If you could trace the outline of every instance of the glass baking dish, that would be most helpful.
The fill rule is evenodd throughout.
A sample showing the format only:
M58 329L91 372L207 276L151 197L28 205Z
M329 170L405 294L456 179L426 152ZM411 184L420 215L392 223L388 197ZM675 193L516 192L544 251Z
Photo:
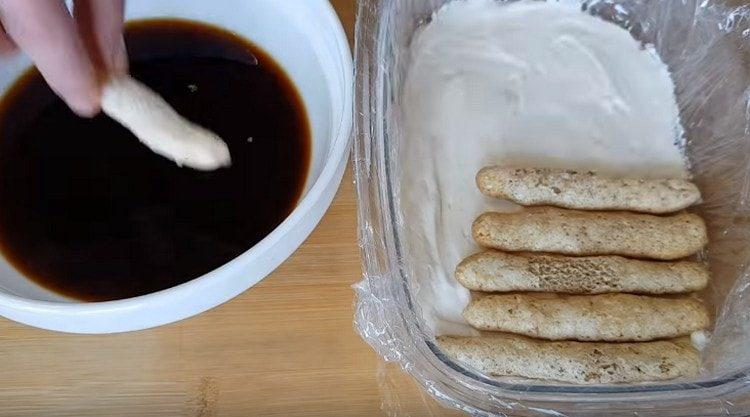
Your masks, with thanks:
M399 141L404 140L399 130L401 83L407 66L409 41L417 28L430 20L432 13L449 0L360 0L356 50L357 86L356 113L357 135L353 156L359 203L360 242L365 279L355 286L358 296L355 321L359 333L385 360L397 362L427 391L442 403L474 414L541 415L644 415L679 416L742 415L750 414L750 209L747 202L750 191L750 84L748 50L750 31L750 9L704 1L619 0L581 1L582 10L627 28L636 39L654 46L671 71L687 140L686 152L694 179L703 192L703 201L695 210L707 220L711 242L704 256L713 272L713 284L701 295L716 310L712 341L704 352L701 376L694 380L644 384L578 386L570 384L488 378L442 355L423 319L415 299L416 286L409 276L409 259L404 255L402 222L398 193L399 160L396 156Z

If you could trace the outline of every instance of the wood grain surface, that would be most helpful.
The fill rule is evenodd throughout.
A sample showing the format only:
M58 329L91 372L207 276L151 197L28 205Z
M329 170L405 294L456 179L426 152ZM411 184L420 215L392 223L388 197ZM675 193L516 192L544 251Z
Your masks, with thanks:
M315 232L293 257L263 282L225 305L193 318L161 328L127 334L94 336L70 335L36 330L0 318L0 416L36 416L45 415L78 416L363 416L386 415L384 410L410 416L458 415L444 409L420 391L411 380L392 365L385 366L353 330L353 293L350 286L362 277L356 238L356 208L351 174L347 173L335 203ZM352 35L355 11L354 0L333 0L348 31Z

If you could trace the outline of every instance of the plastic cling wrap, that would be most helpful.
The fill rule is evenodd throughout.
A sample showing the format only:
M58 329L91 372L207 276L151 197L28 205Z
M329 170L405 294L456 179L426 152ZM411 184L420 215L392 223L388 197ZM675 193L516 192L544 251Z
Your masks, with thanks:
M750 412L750 178L750 61L750 7L709 1L663 0L582 1L582 10L622 26L643 43L652 44L671 71L687 141L686 150L692 174L703 195L703 202L694 209L707 221L711 243L704 255L713 273L712 285L702 295L713 308L715 314L712 335L703 353L701 375L694 380L631 385L583 386L519 379L491 379L446 358L434 344L434 337L424 323L415 295L418 288L410 276L410 260L404 253L402 216L399 207L399 160L395 154L401 141L399 104L412 36L447 0L361 0L357 31L357 133L354 164L359 198L360 243L363 256L364 278L357 286L356 327L364 339L386 360L400 364L428 393L447 405L480 415L502 414L524 416L549 415L644 415L677 416L746 415ZM397 414L399 406L388 410Z

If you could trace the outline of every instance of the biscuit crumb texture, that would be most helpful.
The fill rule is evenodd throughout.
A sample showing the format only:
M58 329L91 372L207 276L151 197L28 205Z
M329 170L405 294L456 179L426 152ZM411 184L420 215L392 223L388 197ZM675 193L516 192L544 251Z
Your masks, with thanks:
M516 294L495 294L489 295L475 294L471 302L464 311L464 317L475 329L507 332L551 340L603 341L612 342L645 341L682 336L689 336L692 332L704 329L709 325L709 315L704 305L697 299L687 297L664 298L627 294L567 295L546 293L520 293Z
M696 377L699 369L699 354L685 338L641 343L598 343L565 341L561 342L542 341L509 334L490 334L476 337L461 337L445 336L437 338L437 343L446 355L484 374L495 376L516 376L544 380L554 380L578 384L610 384L668 380L683 377Z
M497 251L485 251L468 257L459 264L455 273L456 279L465 287L473 291L496 292L529 291L581 294L597 294L613 292L644 294L671 294L692 292L705 288L709 279L709 272L704 264L690 261L672 262L660 262L636 260L615 256L600 256L576 257L546 254L514 254Z
M477 184L481 192L488 196L507 199L526 206L550 205L572 209L593 210L624 210L660 214L680 211L700 201L701 197L699 189L689 181L682 179L657 179L611 178L603 177L592 171L563 170L557 169L488 167L481 170L477 176Z
M615 255L662 260L672 260L687 257L700 251L708 242L706 226L703 220L697 215L685 212L670 216L659 216L619 211L613 212L569 210L551 207L532 207L513 213L488 212L481 215L473 222L472 235L478 244L485 247L512 252L522 251L547 252L570 255Z

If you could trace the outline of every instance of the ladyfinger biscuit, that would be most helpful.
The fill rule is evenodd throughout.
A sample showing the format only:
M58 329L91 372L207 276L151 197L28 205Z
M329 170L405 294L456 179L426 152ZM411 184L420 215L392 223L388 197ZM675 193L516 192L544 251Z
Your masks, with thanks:
M553 292L579 294L597 294L615 292L646 294L659 294L684 293L701 290L706 287L709 276L707 268L701 263L688 261L674 262L658 262L634 260L616 256L571 257L547 254L513 254L496 251L487 251L472 255L461 262L455 270L456 279L465 287L471 290L489 292L509 292L518 291Z
M667 380L682 377L695 377L699 368L699 353L690 345L689 340L682 339L637 343L598 343L565 341L561 342L540 341L520 336L504 334L492 334L475 337L457 337L445 336L437 338L437 343L446 355L484 374L495 376L517 376L535 379L552 380L581 384L598 384L629 383Z
M666 260L673 260L694 254L707 244L707 233L705 223L695 214L683 213L666 217L626 212L593 212L544 207L537 207L511 213L483 213L473 224L472 231L475 241L482 246L507 251L550 252L571 255L618 255Z
M145 145L154 152L175 162L180 166L184 166L203 171L211 171L231 165L231 155L227 144L216 134L183 118L160 96L145 85L129 76L111 78L103 87L101 101L102 111L128 129Z
M661 298L628 294L578 295L564 295L548 293L519 293L515 294L497 294L482 296L475 295L463 314L469 324L479 330L507 332L551 340L605 341L609 342L642 341L683 336L707 327L709 323L708 311L700 301L692 298Z
M481 170L477 176L477 184L481 192L488 196L507 199L525 206L549 205L573 209L594 210L625 210L659 214L679 211L692 205L701 200L700 190L692 183L681 179L613 179L600 176L593 172L568 170L531 168L527 169L489 167Z

